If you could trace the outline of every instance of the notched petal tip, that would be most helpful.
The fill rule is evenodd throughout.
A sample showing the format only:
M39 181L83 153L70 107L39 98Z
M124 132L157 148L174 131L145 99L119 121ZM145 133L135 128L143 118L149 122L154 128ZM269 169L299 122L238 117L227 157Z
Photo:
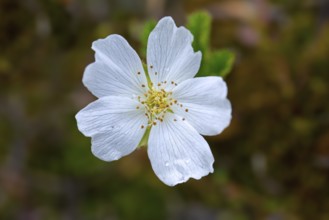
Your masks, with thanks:
M93 136L95 137L92 137L92 142L91 151L94 156L103 161L109 162L118 160L124 156L123 154L118 151L117 151L113 148L109 150L108 148L104 147L105 148L100 148L100 147L96 140L97 136Z
M102 45L99 45L105 43L103 42L108 42L112 41L121 40L126 41L125 38L120 35L116 34L112 34L108 36L107 37L98 39L92 42L92 46L91 47L96 53L97 51L95 50L99 49L97 47Z
M172 23L176 26L175 22L171 16L166 16L164 17L159 20L157 25L159 25L165 22Z
M191 179L199 180L204 177L214 172L213 165L214 161L211 166L209 168L205 169L201 172L197 172L192 174L180 177L180 178L173 181L174 180L169 180L162 178L159 175L159 178L162 182L171 187L173 187L179 184L185 183Z
M83 122L84 124L84 119L83 112L84 110L87 106L86 107L79 111L75 116L76 121L77 123L77 127L80 132L85 136L87 137L91 137L91 134L89 132L88 133L84 127Z

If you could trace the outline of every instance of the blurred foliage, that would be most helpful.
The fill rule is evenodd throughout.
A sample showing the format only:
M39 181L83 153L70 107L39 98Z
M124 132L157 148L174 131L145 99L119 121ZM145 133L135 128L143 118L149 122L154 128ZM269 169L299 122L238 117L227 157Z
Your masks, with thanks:
M212 52L205 61L203 65L205 70L199 74L200 76L215 75L226 77L227 75L231 70L234 63L234 56L232 52L225 50L217 50L219 51Z
M234 63L234 54L227 50L220 50L213 52L209 47L211 28L211 23L212 19L210 14L204 11L196 12L188 16L187 27L191 32L194 36L193 47L196 51L201 51L203 56L202 55L202 60L200 70L196 76L208 76L215 75L225 77L231 70Z
M211 28L211 17L207 12L203 11L199 12L196 12L188 16L187 21L187 27L191 32L193 35L194 39L193 43L193 47L196 51L201 50L202 54L206 54L207 53L209 49L209 45Z
M197 1L118 1L114 0L72 1L49 1L35 0L23 1L1 0L0 5L0 214L0 219L220 219L275 219L280 220L311 219L324 220L329 219L329 105L328 101L329 63L329 5L327 1L314 0L286 1L281 0L239 1ZM143 25L153 17L157 20L164 15L172 15L178 25L188 26L195 36L194 49L203 52L202 75L226 75L237 57L232 72L226 78L233 109L233 119L231 125L221 135L207 138L215 157L214 173L198 181L192 180L173 188L167 187L157 179L150 166L145 149L138 150L131 155L116 162L106 163L94 157L90 151L90 139L83 136L77 129L74 114L95 99L81 83L84 68L95 59L90 45L93 40L115 33L123 35L133 47L145 50L147 36L155 22L145 29Z
M143 57L146 57L147 44L149 35L151 32L155 27L157 23L155 20L150 20L145 23L143 29L140 39L141 43L141 47L140 52Z

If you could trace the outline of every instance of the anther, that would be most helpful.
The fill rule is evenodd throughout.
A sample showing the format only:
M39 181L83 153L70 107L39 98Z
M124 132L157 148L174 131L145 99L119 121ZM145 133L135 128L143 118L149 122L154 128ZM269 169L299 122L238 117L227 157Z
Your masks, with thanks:
M137 106L136 109L139 109L141 107Z
M174 119L174 121L177 121L177 119Z
M157 75L157 72L155 72L155 75Z
M140 86L145 87L145 85L143 84Z
M138 75L140 75L140 72L137 72Z
M141 125L141 129L145 128L144 127L144 125Z
M182 118L183 121L185 121L185 118Z
M153 125L156 125L158 123L154 122L153 121Z
M151 70L153 67L153 65L150 65Z
M188 112L188 109L185 109L185 112Z

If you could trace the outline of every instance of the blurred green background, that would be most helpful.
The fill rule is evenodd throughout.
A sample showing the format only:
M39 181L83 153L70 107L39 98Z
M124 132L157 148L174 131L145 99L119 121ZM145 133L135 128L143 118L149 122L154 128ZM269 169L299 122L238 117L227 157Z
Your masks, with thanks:
M22 220L47 219L149 219L234 220L255 219L278 220L310 219L320 220L329 219L329 55L329 0L261 0L237 1L193 0L28 0L0 0L0 219L17 219ZM141 149L116 162L106 163L93 156L90 151L90 139L85 137L78 131L74 115L82 108L95 99L81 83L84 68L95 59L91 46L92 41L116 33L124 36L137 51L143 50L140 38L145 22L151 19L157 20L165 15L171 15L178 25L184 25L189 14L203 9L213 16L210 46L214 50L225 48L235 52L236 58L233 70L226 78L233 109L233 119L231 125L221 135L207 138L215 157L215 172L199 181L192 180L172 188L161 183L152 171L145 149Z

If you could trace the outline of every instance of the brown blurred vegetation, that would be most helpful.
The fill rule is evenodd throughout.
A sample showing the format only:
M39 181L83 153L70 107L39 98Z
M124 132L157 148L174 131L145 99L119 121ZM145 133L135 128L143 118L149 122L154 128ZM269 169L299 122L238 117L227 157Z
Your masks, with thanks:
M109 0L24 0L0 0L0 219L188 219L265 219L269 220L300 219L329 219L329 93L328 89L329 69L329 2L324 0L274 0L225 1L203 0ZM179 25L183 25L188 14L201 9L206 10L213 16L211 39L212 48L228 48L236 52L237 58L233 72L226 78L233 107L233 122L222 135L207 138L215 156L215 172L199 181L193 180L173 188L168 187L159 181L153 172L144 149L139 150L117 162L107 163L100 161L90 153L90 140L77 131L74 115L84 106L95 99L82 85L81 80L85 66L93 61L93 52L90 47L93 40L115 33L123 35L137 51L140 46L139 38L144 22L152 18L158 19L165 15L172 15Z

